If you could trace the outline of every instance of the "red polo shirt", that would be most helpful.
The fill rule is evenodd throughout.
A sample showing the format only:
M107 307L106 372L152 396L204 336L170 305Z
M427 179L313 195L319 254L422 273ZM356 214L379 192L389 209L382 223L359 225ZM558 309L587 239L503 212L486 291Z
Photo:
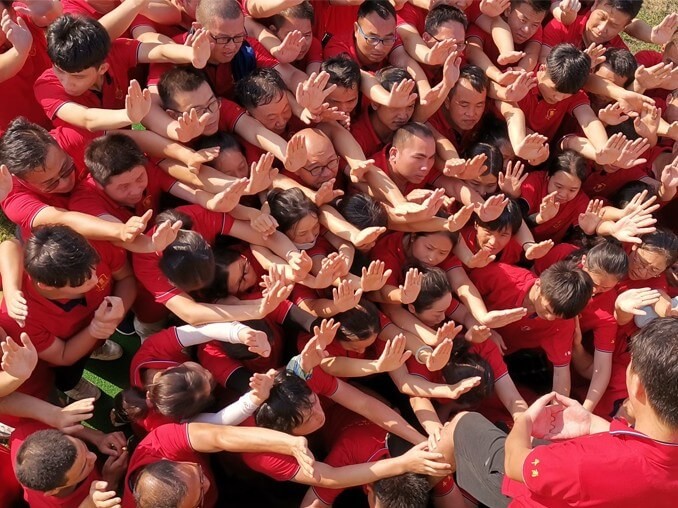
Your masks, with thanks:
M314 36L321 41L322 41L326 34L332 35L352 33L354 24L357 20L357 13L360 5L331 5L331 3L325 0L310 0L314 10Z
M497 63L499 51L491 35L474 24L469 27L467 34L467 41L479 44L485 54L498 69L504 70L512 65L501 65ZM529 43L537 43L541 46L543 34L541 25L534 35L529 39L521 44L514 43L515 51L524 51Z
M351 124L350 131L355 139L366 154L376 152L382 148L385 144L379 137L373 127L372 124L369 111L366 111L361 114L357 120Z
M459 133L448 121L443 110L444 106L442 106L434 115L430 117L427 123L434 128L449 140L454 146L457 151L460 155L468 148L475 139L478 133L478 129L481 122L480 121L470 130Z
M580 49L585 49L583 37L586 23L591 13L590 10L582 14L578 15L573 23L569 25L565 25L553 17L544 27L542 44L551 48L561 43L570 43L576 46ZM629 49L618 34L617 36L603 45L607 48L612 48Z
M549 103L544 100L541 95L538 87L534 87L527 94L518 104L520 108L525 114L527 127L545 136L552 141L560 128L567 115L572 115L576 108L583 105L590 105L589 98L583 90L578 91L577 93L565 99L554 104Z
M63 10L63 14L69 14L82 15L99 20L107 13L101 13L94 9L90 3L86 0L62 0ZM132 33L136 27L147 26L155 29L154 23L143 15L137 15L132 21L128 29L124 33L122 37L125 38L133 38Z

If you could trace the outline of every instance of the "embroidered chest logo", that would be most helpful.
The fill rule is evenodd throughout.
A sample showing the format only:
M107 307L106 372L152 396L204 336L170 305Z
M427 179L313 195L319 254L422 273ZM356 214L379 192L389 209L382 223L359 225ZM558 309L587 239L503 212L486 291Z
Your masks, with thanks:
M555 109L549 109L546 113L546 118L547 120L551 120L555 115L556 111Z
M100 274L98 278L97 285L95 286L97 291L101 291L106 287L110 280L110 278L105 274Z

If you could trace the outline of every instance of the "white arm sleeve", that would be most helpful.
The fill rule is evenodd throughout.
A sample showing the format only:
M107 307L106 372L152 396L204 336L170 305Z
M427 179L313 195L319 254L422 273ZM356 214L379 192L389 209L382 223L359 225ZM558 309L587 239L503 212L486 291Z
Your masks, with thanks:
M179 341L184 347L188 347L208 342L212 340L218 340L222 342L237 343L241 342L238 336L239 332L248 327L237 321L222 323L212 323L199 326L185 325L177 327L177 336Z
M251 391L242 396L235 402L227 406L217 413L202 413L186 421L190 422L205 423L220 425L238 425L254 413L259 406L254 403L251 396Z

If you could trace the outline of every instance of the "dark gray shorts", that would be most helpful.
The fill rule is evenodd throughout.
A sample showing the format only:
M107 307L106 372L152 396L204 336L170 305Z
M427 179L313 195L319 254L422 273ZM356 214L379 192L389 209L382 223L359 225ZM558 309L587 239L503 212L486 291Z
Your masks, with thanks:
M491 508L503 508L508 506L510 499L501 493L501 488L504 476L505 442L507 435L479 413L468 413L459 420L454 431L454 454L456 465L456 481L459 486L479 501Z

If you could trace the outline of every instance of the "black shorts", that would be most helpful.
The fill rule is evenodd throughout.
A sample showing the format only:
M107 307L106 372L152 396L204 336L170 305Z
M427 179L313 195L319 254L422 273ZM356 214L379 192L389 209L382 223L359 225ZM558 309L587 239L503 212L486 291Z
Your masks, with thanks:
M456 484L489 508L502 508L507 507L511 500L500 491L504 477L505 441L507 435L479 413L468 413L459 420L454 431L454 454L456 465Z

